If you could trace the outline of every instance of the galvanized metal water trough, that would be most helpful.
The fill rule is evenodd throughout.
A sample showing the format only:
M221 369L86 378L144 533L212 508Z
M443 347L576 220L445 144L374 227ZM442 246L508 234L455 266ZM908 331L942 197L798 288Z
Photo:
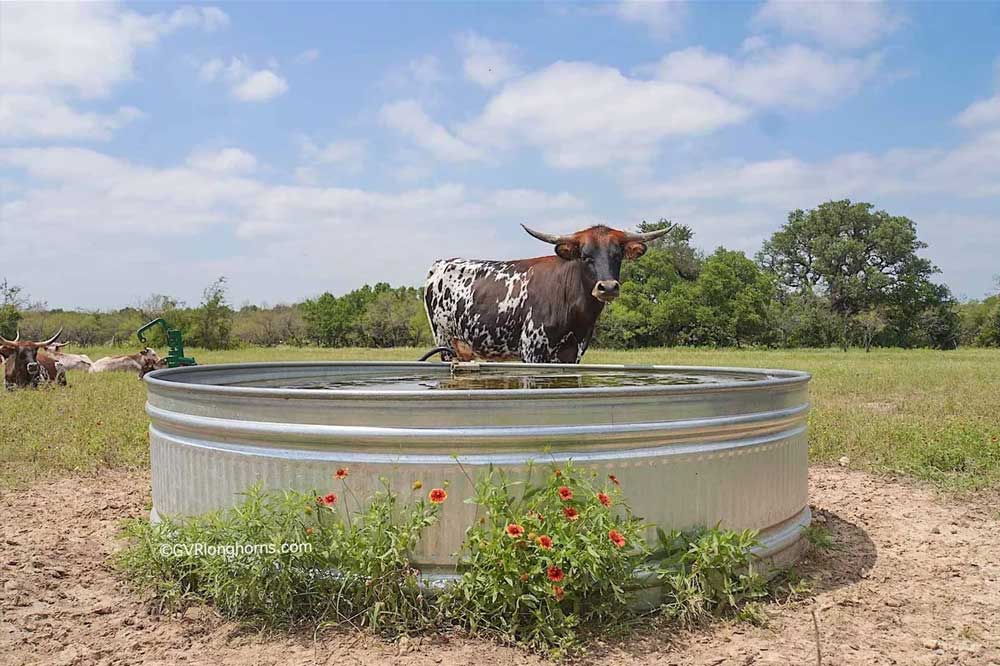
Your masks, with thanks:
M473 476L491 464L522 475L530 464L568 461L617 477L637 515L666 529L706 525L760 531L760 556L780 566L794 560L802 549L801 531L810 521L807 493L808 374L796 371L656 366L477 364L472 384L456 383L448 363L310 362L196 366L162 370L147 374L154 520L163 515L191 515L231 506L249 486L261 481L267 489L339 491L331 476L337 467L349 467L351 487L357 497L374 493L384 475L404 494L419 480L425 489L450 483L440 522L428 531L415 558L426 575L446 580L452 572L465 530L474 519L475 508L463 502L473 491L458 462ZM697 383L674 383L678 379L697 377Z

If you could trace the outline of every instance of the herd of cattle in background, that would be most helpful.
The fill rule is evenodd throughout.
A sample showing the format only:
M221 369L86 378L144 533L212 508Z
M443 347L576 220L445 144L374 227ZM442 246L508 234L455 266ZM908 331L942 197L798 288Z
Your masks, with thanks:
M21 341L19 332L13 341L0 336L0 355L3 363L5 388L32 388L47 384L67 385L66 372L70 370L79 370L92 373L109 372L134 372L141 378L150 371L166 367L165 360L160 358L154 350L148 347L135 354L105 357L93 362L87 355L66 353L61 350L70 343L57 341L61 334L61 330L46 341Z

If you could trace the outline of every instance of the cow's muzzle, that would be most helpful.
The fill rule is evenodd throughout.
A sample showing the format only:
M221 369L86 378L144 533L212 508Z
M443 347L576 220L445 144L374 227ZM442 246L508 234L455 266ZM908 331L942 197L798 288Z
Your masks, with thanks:
M31 375L35 375L39 374L39 364L36 362L31 362L27 364L27 372Z
M596 283L592 291L592 295L597 299L603 302L608 303L616 299L620 294L620 284L618 280L603 280Z

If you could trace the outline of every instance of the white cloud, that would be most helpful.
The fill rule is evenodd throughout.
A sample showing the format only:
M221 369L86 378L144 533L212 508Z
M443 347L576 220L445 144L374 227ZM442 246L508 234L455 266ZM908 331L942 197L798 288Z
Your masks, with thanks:
M16 140L37 139L86 139L107 140L115 130L143 116L139 109L129 106L120 107L115 112L105 114L79 111L56 98L42 94L15 93L0 95L0 139Z
M702 87L681 83L629 78L614 68L580 62L558 62L541 70L509 82L487 104L481 115L463 129L460 136L479 145L522 143L539 146L549 164L565 168L605 166L617 162L647 160L655 153L661 141L668 138L703 134L746 119L747 110Z
M468 79L486 88L491 88L502 82L515 76L520 72L513 62L513 47L506 43L489 39L474 32L468 32L458 37L458 43L459 49L463 56L463 71Z
M82 110L74 106L74 101L106 98L117 85L135 78L134 63L138 50L153 46L163 37L180 29L197 28L210 32L226 25L229 17L216 7L181 7L169 13L140 14L111 3L5 3L0 11L0 136L6 140L71 139L107 140L114 131L142 115L138 109L125 105L110 113Z
M308 64L316 61L320 55L319 49L312 48L301 52L292 59L295 64Z
M682 29L687 17L687 4L680 0L619 0L614 6L613 11L622 20L643 25L655 36L666 38L673 36Z
M257 161L253 155L238 148L230 147L217 150L196 150L187 158L187 164L194 169L217 173L235 174L252 172L256 169Z
M320 145L305 135L301 135L296 138L302 163L295 170L296 180L306 184L317 184L324 173L332 171L336 173L357 173L361 172L368 157L368 146L366 141L355 139L336 140Z
M227 151L196 153L184 166L153 168L79 148L0 149L0 165L25 180L17 189L5 189L0 208L0 228L31 228L37 231L26 238L17 257L6 257L4 267L10 274L30 276L33 292L60 306L111 305L131 302L146 292L168 288L164 283L121 281L121 270L139 264L132 259L141 256L145 275L155 276L180 260L173 243L218 228L239 239L229 247L207 246L208 260L184 256L185 271L172 273L171 293L185 299L196 298L200 288L221 273L230 277L235 299L285 301L327 291L342 292L365 282L385 281L418 285L433 259L472 253L498 257L523 256L537 245L516 227L516 221L545 220L545 226L562 222L560 216L586 217L586 204L568 193L535 191L530 189L480 190L452 183L393 192L340 187L318 187L277 184L238 173L249 161L244 155ZM52 236L79 250L68 254L53 249ZM58 272L36 270L39 261L60 265ZM204 169L220 166L208 177Z
M829 198L940 194L963 198L1000 197L1000 161L995 160L1000 151L1000 130L979 135L950 150L896 149L879 154L861 152L840 155L826 161L809 162L790 157L754 162L734 161L691 170L688 174L664 182L634 186L631 193L644 198L654 198L669 201L716 200L773 206L784 209L812 206Z
M969 128L981 127L995 125L1000 127L1000 93L990 98L973 103L965 109L956 117L955 122L961 126Z
M808 38L826 46L849 49L865 48L872 45L898 28L905 20L889 8L887 3L880 0L828 0L808 2L789 0L768 0L757 13L752 21L753 26L762 28L773 27L785 34L801 38Z
M380 112L380 118L383 124L409 137L413 142L426 150L439 159L450 162L459 162L479 159L482 155L478 149L454 135L445 128L432 120L416 100L402 100L384 105Z
M255 102L266 101L282 94L288 90L287 82L281 77L268 70L261 70L253 73L244 80L233 87L232 92L235 97L242 101L251 101Z
M115 85L134 77L134 58L139 49L153 45L162 37L181 28L197 27L209 31L225 25L229 18L216 7L182 7L169 14L143 15L110 3L4 3L0 25L0 90L56 90L90 98L107 96Z
M653 67L658 79L708 86L721 93L761 107L780 107L813 108L854 93L877 72L881 59L877 53L862 57L838 57L801 45L792 45L774 48L755 42L739 60L698 47L694 47L670 53Z
M233 57L228 64L218 58L210 60L202 64L199 69L199 77L202 81L211 82L221 79L229 85L231 95L238 100L246 102L263 102L284 94L288 89L287 81L270 69L254 70L244 59Z

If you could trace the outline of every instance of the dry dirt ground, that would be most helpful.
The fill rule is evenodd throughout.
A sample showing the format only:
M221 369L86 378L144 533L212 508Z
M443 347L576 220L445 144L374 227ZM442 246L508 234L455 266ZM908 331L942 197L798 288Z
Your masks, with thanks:
M815 511L834 536L835 549L813 554L799 569L814 581L812 598L768 606L769 623L765 628L723 623L699 632L652 630L621 643L595 647L583 661L608 666L639 664L715 665L816 664L816 641L811 612L817 616L823 664L1000 665L1000 515L995 501L951 502L921 487L838 468L814 468L811 473L811 495ZM331 631L319 635L265 636L222 620L205 607L189 609L184 617L157 617L118 583L105 561L119 545L114 536L123 517L142 515L148 499L148 477L120 472L58 481L0 496L0 664L196 664L227 665L274 664L387 665L534 664L545 661L516 649L454 634L391 645L365 635Z

